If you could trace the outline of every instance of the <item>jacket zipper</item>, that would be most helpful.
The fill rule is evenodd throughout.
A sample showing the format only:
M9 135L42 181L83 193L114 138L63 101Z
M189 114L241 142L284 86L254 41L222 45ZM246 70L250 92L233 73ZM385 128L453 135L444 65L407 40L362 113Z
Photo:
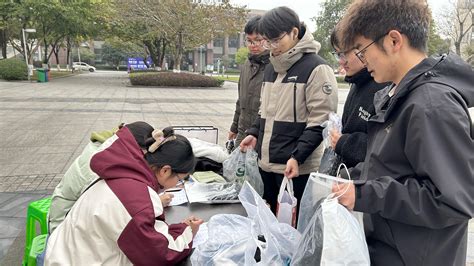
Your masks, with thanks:
M297 121L296 106L296 94L297 88L296 83L294 83L294 88L293 99L293 103L294 119L295 124Z

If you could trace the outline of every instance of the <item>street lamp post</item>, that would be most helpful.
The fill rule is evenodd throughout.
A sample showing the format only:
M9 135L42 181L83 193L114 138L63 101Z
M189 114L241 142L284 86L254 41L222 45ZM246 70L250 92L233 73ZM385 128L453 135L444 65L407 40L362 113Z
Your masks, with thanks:
M27 77L28 75L28 80L29 82L31 80L30 75L31 77L30 73L32 70L29 63L28 58L27 46L26 41L26 36L25 32L32 33L36 32L36 29L26 29L22 28L22 32L24 45L24 50L25 60L28 70Z

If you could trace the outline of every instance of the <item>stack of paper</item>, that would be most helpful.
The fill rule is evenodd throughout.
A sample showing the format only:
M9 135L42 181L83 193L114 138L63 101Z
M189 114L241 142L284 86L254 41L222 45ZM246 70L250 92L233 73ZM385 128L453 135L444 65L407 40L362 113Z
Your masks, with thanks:
M226 181L223 177L216 173L211 171L204 171L200 172L194 172L192 175L192 176L197 182L204 183L212 183L216 182L221 183L225 183Z

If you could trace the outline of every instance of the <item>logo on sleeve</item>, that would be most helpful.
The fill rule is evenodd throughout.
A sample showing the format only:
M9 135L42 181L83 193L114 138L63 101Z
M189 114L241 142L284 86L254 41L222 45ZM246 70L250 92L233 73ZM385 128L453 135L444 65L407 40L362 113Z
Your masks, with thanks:
M322 87L322 91L326 94L328 94L328 95L332 93L333 89L332 85L328 83L324 83Z

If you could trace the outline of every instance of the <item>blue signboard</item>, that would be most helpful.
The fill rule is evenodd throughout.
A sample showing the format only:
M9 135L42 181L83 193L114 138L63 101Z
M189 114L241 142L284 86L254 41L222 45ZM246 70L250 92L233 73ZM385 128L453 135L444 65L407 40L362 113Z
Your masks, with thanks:
M144 64L144 59L140 57L137 57L133 58L128 58L128 62L127 66L129 70L132 69L136 70L143 69L147 69L147 67L145 63ZM151 65L152 62L150 57L147 60L148 65Z

